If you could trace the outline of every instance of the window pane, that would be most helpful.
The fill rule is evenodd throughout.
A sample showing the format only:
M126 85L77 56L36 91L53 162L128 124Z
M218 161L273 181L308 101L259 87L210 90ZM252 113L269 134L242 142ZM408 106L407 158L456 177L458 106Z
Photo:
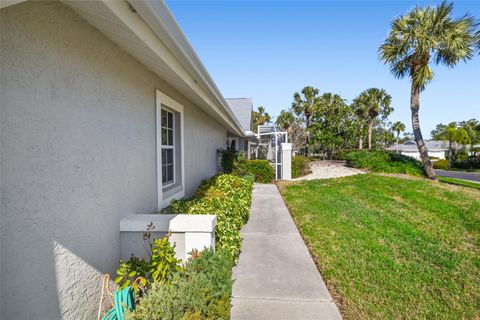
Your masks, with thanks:
M168 113L168 128L174 129L173 128L173 114L169 112Z
M162 109L161 112L161 126L166 127L167 127L167 113L166 111Z
M161 154L162 160L162 165L168 164L167 163L167 151L166 149L162 149L162 156Z
M161 131L161 141L162 139L161 144L164 145L168 145L168 132L167 134L168 129L164 128L162 128Z
M162 166L162 183L165 183L167 181L166 166Z
M167 164L173 164L173 149L169 149L165 151L167 151Z
M173 146L173 130L169 129L168 130L168 144L169 146Z
M167 174L168 180L166 181L173 181L173 165L167 165Z

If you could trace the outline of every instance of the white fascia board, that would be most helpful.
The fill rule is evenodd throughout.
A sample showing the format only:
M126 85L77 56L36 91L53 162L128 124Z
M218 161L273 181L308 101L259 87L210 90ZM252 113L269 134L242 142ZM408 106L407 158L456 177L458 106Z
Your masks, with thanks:
M244 134L238 121L231 111L226 102L219 92L215 92L212 86L216 87L211 80L210 82L198 72L199 60L196 65L186 52L185 46L182 46L177 39L182 37L188 43L185 38L167 7L163 2L146 1L140 0L134 1L130 4L126 1L118 1L102 0L106 7L116 16L153 52L185 83L212 109L228 124L230 130L242 136ZM130 5L137 11L138 15L132 15ZM189 66L193 67L193 72L188 70L184 61L187 61ZM173 33L169 31L173 28L178 28L177 32ZM191 48L190 55L197 56ZM174 49L170 49L167 45L174 46Z
M27 1L28 0L0 0L0 9L8 7L19 3Z

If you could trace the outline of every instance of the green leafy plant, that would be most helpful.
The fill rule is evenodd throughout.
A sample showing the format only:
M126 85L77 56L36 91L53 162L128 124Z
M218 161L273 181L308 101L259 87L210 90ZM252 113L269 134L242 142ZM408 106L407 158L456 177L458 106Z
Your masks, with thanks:
M307 174L311 173L310 167L309 164L309 158L302 156L296 156L292 158L291 167L292 178L295 178L307 175Z
M425 174L421 163L413 158L406 156L385 151L372 151L365 150L348 153L347 158L347 165L356 168L367 169L373 172L394 173L401 173L416 176L424 176Z
M237 257L241 246L241 241L240 230L248 219L250 209L251 197L253 185L251 181L244 179L232 174L222 174L205 181L201 185L196 192L193 198L188 200L176 200L172 201L168 211L175 214L214 214L217 218L217 222L215 230L216 236L216 247L229 253L233 257Z
M169 241L169 235L159 239L150 240L150 231L153 227L153 224L150 224L144 237L150 258L149 261L133 256L127 262L120 260L117 272L117 277L114 282L118 284L120 289L132 286L137 293L139 289L139 285L148 289L154 283L168 283L173 274L181 270L180 264L181 260L175 258L175 252L174 248ZM134 281L139 278L139 282Z
M441 169L445 170L448 169L448 160L442 159L444 160L439 160L434 162L433 164L433 168L436 169Z
M255 176L255 182L264 183L271 183L275 177L275 173L273 168L267 160L248 160L245 162L246 172Z
M166 320L181 319L229 319L230 313L230 301L232 285L231 272L233 261L228 253L219 250L215 253L210 249L206 249L187 262L183 271L174 274L168 286L156 282L140 301L133 312L127 315L128 319L138 320L143 319L162 319Z

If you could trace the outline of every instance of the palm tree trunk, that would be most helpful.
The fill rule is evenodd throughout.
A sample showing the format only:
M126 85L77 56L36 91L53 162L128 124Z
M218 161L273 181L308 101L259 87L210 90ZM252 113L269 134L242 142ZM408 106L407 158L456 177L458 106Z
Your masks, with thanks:
M452 142L453 141L449 140L449 147L448 162L448 169L452 168L451 167L452 150Z
M397 155L399 152L399 134L397 134L397 140L396 145L397 143L396 150Z
M372 145L371 143L372 137L373 125L373 121L372 119L369 123L368 128L368 149L371 149Z
M310 119L308 115L306 118L306 145L305 150L307 158L309 155L309 129Z
M359 149L362 150L363 148L363 124L360 128L359 143Z
M411 98L411 111L412 123L413 131L415 139L421 158L425 172L428 178L435 180L436 176L432 166L431 162L428 157L428 151L424 142L420 127L419 117L420 97L420 92L419 88L415 88L412 83Z

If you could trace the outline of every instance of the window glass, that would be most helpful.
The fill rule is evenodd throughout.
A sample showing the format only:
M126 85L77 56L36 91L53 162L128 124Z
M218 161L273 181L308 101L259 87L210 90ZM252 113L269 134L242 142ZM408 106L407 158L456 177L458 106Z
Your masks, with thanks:
M175 181L174 176L175 169L174 158L174 153L175 149L174 142L174 113L164 109L161 109L161 137L162 149L161 153L162 159L162 182L165 186Z

